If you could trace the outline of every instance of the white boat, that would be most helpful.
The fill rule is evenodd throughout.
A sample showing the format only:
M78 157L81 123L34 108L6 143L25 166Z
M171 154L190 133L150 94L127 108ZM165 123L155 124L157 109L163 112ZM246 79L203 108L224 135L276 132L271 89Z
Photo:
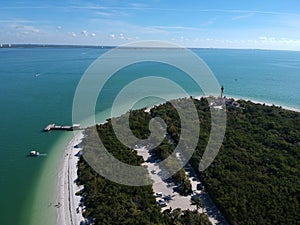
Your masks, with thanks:
M29 154L29 156L39 156L41 154L37 151L31 151Z

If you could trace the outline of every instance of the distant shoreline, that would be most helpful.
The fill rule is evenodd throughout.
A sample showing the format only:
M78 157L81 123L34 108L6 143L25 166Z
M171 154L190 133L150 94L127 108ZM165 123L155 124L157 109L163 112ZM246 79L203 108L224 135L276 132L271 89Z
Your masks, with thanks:
M94 48L107 49L111 49L116 47L114 46L106 46L88 45L65 45L47 44L2 44L2 48L1 46L0 49L19 48Z
M19 48L85 48L106 49L111 49L115 48L124 49L133 49L137 48L142 49L163 49L165 48L147 47L148 46L142 47L143 46L137 47L139 46L135 47L134 46L130 47L121 45L114 46L106 45L95 45L65 44L16 44L2 43L0 49ZM178 48L166 48L169 49L185 49L196 50L198 49L207 50L211 49L216 50L228 50L247 51L280 51L295 52L299 52L300 50L279 49L261 49L241 48L231 48L201 47L194 47L178 46Z
M255 104L265 105L266 106L270 106L281 107L281 108L286 110L295 112L300 113L300 109L292 107L281 105L276 104L268 102L266 102L255 100L245 97L246 98L242 97L230 96L224 96L228 99L234 99L236 101L249 101ZM199 100L203 97L205 98L210 96L192 96L194 99L198 99Z
M295 112L300 113L300 109L295 108L291 107L278 105L270 103L268 103L257 101L250 100L240 99L235 99L237 100L241 100L253 102L253 103L267 106L272 106L281 107L281 108L286 110Z
M255 104L258 104L268 106L272 106L281 107L281 108L286 110L300 113L300 109L294 108L295 107L290 107L282 105L275 104L273 103L265 102L249 99L236 97L226 96L227 98L231 98L235 100L236 101L240 100L245 101L249 101Z

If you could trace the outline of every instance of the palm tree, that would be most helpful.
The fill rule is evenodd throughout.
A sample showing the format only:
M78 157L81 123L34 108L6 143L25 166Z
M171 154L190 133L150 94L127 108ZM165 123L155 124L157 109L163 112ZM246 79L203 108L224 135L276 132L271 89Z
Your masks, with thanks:
M172 215L172 218L173 224L180 224L180 221L179 221L182 214L182 210L179 208L174 209L171 213Z
M196 196L192 198L191 199L191 203L192 205L196 205L196 208L198 212L199 208L202 208L201 213L203 213L203 207L204 205L201 199L199 198L201 197Z

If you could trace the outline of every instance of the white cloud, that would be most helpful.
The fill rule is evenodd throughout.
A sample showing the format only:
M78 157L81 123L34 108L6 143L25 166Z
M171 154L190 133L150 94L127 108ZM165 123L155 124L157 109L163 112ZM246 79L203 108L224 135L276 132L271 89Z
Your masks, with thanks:
M23 32L27 32L38 33L41 31L37 28L32 26L19 25L17 25L16 24L15 29L22 30Z
M92 33L91 36L94 37L97 35L94 33Z
M80 33L83 35L87 37L89 35L88 31L84 30Z
M152 26L151 28L155 29L164 30L180 30L184 31L185 30L198 31L202 31L202 29L197 27L193 27L181 26Z
M96 12L96 16L97 15L105 17L108 17L113 15L113 13L105 12Z
M264 36L263 37L259 37L259 40L262 41L267 41L268 38Z
M73 37L76 37L78 35L74 32L72 32L69 34Z
M123 33L120 33L118 37L119 39L124 40L125 38Z
M136 9L141 9L148 8L148 5L141 3L131 3L130 6Z
M202 12L212 12L229 13L240 13L257 14L278 15L287 16L291 16L300 15L299 13L290 13L284 12L272 11L248 10L244 10L236 9L232 10L220 9L202 9L196 10L195 8L195 11Z
M22 19L3 19L5 20L0 20L0 23L7 23L11 24L12 23L17 24L15 23L19 24L23 24L34 23L34 21Z
M248 18L253 16L254 15L256 14L254 12L250 12L252 13L248 13L243 15L233 17L232 20L239 20Z
M259 37L259 40L263 43L276 43L281 41L279 40L278 40L274 37Z

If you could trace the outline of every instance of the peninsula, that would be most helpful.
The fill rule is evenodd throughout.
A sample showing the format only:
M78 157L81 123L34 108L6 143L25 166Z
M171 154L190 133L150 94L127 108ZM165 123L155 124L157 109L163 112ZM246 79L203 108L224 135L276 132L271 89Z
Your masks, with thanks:
M209 168L203 172L198 171L199 162L207 144L211 128L210 108L205 98L193 99L198 112L200 123L200 134L197 149L187 165L169 179L155 186L131 187L114 183L96 173L88 164L82 156L78 163L78 177L76 181L78 186L76 196L81 196L77 213L82 214L83 223L102 224L215 224L296 224L300 213L299 203L300 199L300 113L286 110L280 107L257 104L249 101L238 100L239 107L227 107L227 128L223 144L219 153L215 160ZM135 165L144 165L148 170L151 176L158 174L165 168L155 167L156 163L166 158L171 154L179 140L180 134L180 120L176 111L169 102L147 110L143 109L130 112L130 126L135 136L141 139L146 139L150 135L148 125L152 117L160 116L167 124L167 135L159 147L153 149L149 143L131 148L125 146L115 137L110 120L103 124L85 129L86 135L82 143L83 151L93 147L92 133L97 132L107 150L118 159L128 164ZM185 99L179 99L180 103L184 105ZM121 115L117 120L123 120Z

